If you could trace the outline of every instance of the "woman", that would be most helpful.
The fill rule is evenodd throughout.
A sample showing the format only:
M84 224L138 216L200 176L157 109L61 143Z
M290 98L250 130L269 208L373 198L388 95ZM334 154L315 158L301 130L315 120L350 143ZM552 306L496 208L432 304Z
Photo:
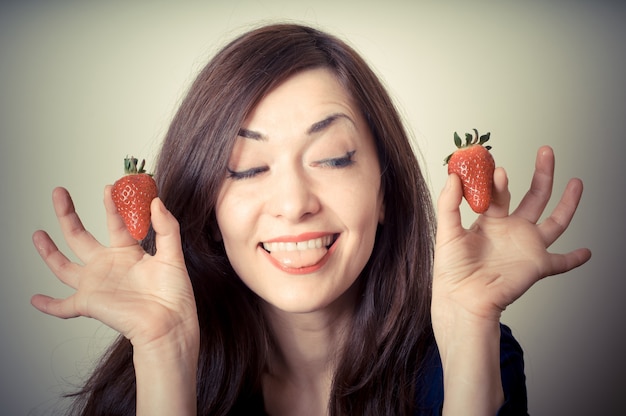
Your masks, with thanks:
M66 190L59 188L53 194L54 205L66 240L83 264L71 264L44 232L34 233L35 246L54 273L77 292L65 300L36 295L31 302L41 311L60 317L89 316L100 320L122 334L78 395L77 414L332 414L336 415L465 414L525 414L526 401L521 350L499 319L501 311L540 278L573 269L590 259L586 248L563 255L549 254L545 249L560 236L571 220L582 191L582 183L573 179L548 221L535 225L550 197L554 158L549 148L539 149L531 190L511 216L508 212L509 196L504 170L496 170L493 205L469 231L461 227L459 208L462 199L459 179L452 174L440 196L435 249L435 222L429 192L393 103L375 75L352 49L332 36L298 25L272 25L248 32L221 50L197 77L172 122L161 151L155 173L161 197L152 201L152 230L141 246L128 235L110 199L110 186L104 191L111 247L102 247L82 226Z

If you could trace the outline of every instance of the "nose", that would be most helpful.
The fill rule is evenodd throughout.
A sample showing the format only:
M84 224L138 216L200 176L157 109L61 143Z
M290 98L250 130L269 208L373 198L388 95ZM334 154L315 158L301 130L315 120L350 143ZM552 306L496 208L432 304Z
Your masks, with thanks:
M318 196L318 191L310 177L307 175L304 168L300 168L290 169L288 172L284 171L277 175L269 196L268 204L268 208L271 215L285 219L292 222L300 221L304 218L319 212L321 205Z

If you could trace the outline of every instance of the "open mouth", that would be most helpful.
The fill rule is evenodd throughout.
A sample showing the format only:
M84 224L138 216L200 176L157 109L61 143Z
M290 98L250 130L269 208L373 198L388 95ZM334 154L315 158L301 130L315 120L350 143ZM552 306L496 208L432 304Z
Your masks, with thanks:
M261 243L260 245L274 264L284 270L299 270L300 272L311 271L323 265L328 258L329 252L332 252L331 248L338 239L339 234L328 234L323 236L301 241L274 241Z
M328 249L336 240L339 234L334 234L332 235L326 235L322 237L296 242L263 242L262 245L263 249L269 253L300 251L322 249Z

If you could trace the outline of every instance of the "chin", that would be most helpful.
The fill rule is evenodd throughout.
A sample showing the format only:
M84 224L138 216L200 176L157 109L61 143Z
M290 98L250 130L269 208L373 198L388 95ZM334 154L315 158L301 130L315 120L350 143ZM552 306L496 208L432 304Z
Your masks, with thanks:
M309 291L298 293L284 293L282 297L276 296L276 292L271 297L264 298L266 304L272 309L283 313L298 314L310 314L323 312L324 313L342 314L347 310L353 310L355 299L355 285L353 284L347 289L337 294L320 294L317 296Z
M304 297L304 299L290 299L274 300L270 301L266 300L267 305L274 310L291 314L307 314L325 311L332 302L314 301L313 299Z

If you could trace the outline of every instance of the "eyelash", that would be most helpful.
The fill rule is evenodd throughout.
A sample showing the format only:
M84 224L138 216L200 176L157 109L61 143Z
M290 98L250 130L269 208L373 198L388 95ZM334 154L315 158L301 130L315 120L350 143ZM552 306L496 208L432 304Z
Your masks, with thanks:
M349 151L343 157L324 159L313 163L312 166L316 167L320 166L339 169L347 167L354 163L353 158L355 151ZM243 171L234 171L227 168L229 178L231 179L238 180L249 179L267 171L268 167L256 167L258 168L253 168Z
M337 158L331 158L322 160L314 163L313 166L326 166L332 168L344 168L349 166L354 163L353 158L355 151L349 151L344 156Z
M269 169L265 167L257 167L259 168L254 168L243 171L234 171L228 168L228 177L235 180L239 180L252 178L259 174L264 172Z

